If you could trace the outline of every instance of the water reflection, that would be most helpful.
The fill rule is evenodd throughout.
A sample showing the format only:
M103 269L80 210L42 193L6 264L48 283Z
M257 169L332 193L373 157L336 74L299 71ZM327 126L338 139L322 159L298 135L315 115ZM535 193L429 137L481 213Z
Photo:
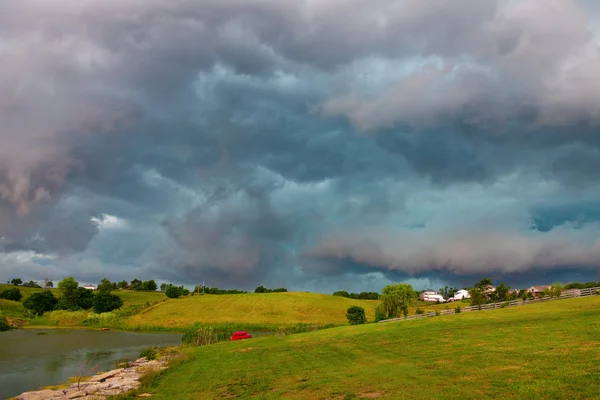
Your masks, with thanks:
M34 390L42 386L53 385L77 375L89 375L102 371L113 369L118 361L125 359L132 360L138 358L141 351L149 346L161 347L180 344L181 335L132 333L128 332L70 330L14 330L0 334L0 399L11 397L28 390Z

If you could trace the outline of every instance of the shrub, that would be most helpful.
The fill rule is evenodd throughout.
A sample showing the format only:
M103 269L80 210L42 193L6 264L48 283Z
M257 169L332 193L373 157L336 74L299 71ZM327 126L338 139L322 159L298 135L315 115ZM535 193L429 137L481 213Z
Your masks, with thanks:
M416 315L419 315L424 314L424 310L423 310L419 308L417 308L415 312Z
M41 292L36 292L23 301L23 305L24 307L37 315L41 315L49 311L56 309L58 303L58 299L48 290Z
M7 317L0 316L0 332L4 331L8 331L10 328L10 326L6 318Z
M140 357L146 357L147 360L153 360L157 358L158 353L156 348L154 347L148 347L140 353Z
M374 321L377 322L381 321L386 319L385 310L383 304L381 304L377 306L375 310L375 317Z
M8 300L19 301L20 301L23 296L21 292L18 287L12 287L14 288L7 289L1 292L0 294L0 298Z
M123 300L118 296L109 293L103 292L95 295L93 299L93 309L95 313L100 313L109 312L120 308L123 304Z
M166 296L170 298L177 298L183 295L183 291L182 288L174 286L170 286L165 292Z
M440 316L440 311L439 310L435 310L435 316Z
M403 304L400 308L405 318L406 317L408 316L408 306L405 304Z
M347 316L348 322L352 325L363 324L367 322L364 308L363 308L359 306L352 306L348 308L346 316Z
M455 309L455 313L457 314L461 312L461 308L458 304Z

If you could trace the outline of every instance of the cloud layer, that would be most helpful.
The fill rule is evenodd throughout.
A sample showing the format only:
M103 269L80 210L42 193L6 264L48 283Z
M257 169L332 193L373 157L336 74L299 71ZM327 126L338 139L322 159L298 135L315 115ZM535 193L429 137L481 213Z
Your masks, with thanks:
M27 0L17 2L0 1L0 121L0 277L58 278L72 273L84 281L145 277L192 285L202 281L221 286L285 285L295 290L378 290L389 281L408 280L420 286L438 283L461 283L483 274L520 283L552 279L594 279L600 250L600 154L599 13L592 2L570 0L536 1L428 1L407 0L286 2L274 1L86 1L63 0L51 4Z

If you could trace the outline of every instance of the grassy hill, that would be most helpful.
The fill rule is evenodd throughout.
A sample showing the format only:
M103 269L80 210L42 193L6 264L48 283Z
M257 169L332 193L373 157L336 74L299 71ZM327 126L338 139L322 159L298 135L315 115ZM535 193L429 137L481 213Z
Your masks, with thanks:
M355 305L364 306L368 319L372 320L374 316L374 310L380 301L368 300L357 300L322 294L299 292L277 293L221 295L198 295L175 299L153 306L130 318L127 323L168 326L189 326L196 322L211 323L222 323L229 322L253 324L292 324L301 323L340 324L347 323L345 314L349 306Z
M208 399L217 398L304 399L352 399L365 398L400 399L556 399L560 398L579 399L600 398L600 348L600 295L484 312L474 312L410 321L342 327L292 336L262 338L236 342L227 342L191 349L190 360L174 366L143 390L154 394L152 399Z

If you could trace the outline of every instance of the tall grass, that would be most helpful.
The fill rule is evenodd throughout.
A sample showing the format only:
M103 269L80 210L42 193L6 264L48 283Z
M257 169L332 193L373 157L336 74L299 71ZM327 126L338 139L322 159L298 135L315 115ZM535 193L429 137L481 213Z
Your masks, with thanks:
M182 339L182 343L200 346L229 340L235 331L263 332L269 332L281 336L285 335L315 331L335 327L335 324L308 324L300 323L293 325L255 324L237 324L233 323L207 324L196 323L192 327L185 329Z

